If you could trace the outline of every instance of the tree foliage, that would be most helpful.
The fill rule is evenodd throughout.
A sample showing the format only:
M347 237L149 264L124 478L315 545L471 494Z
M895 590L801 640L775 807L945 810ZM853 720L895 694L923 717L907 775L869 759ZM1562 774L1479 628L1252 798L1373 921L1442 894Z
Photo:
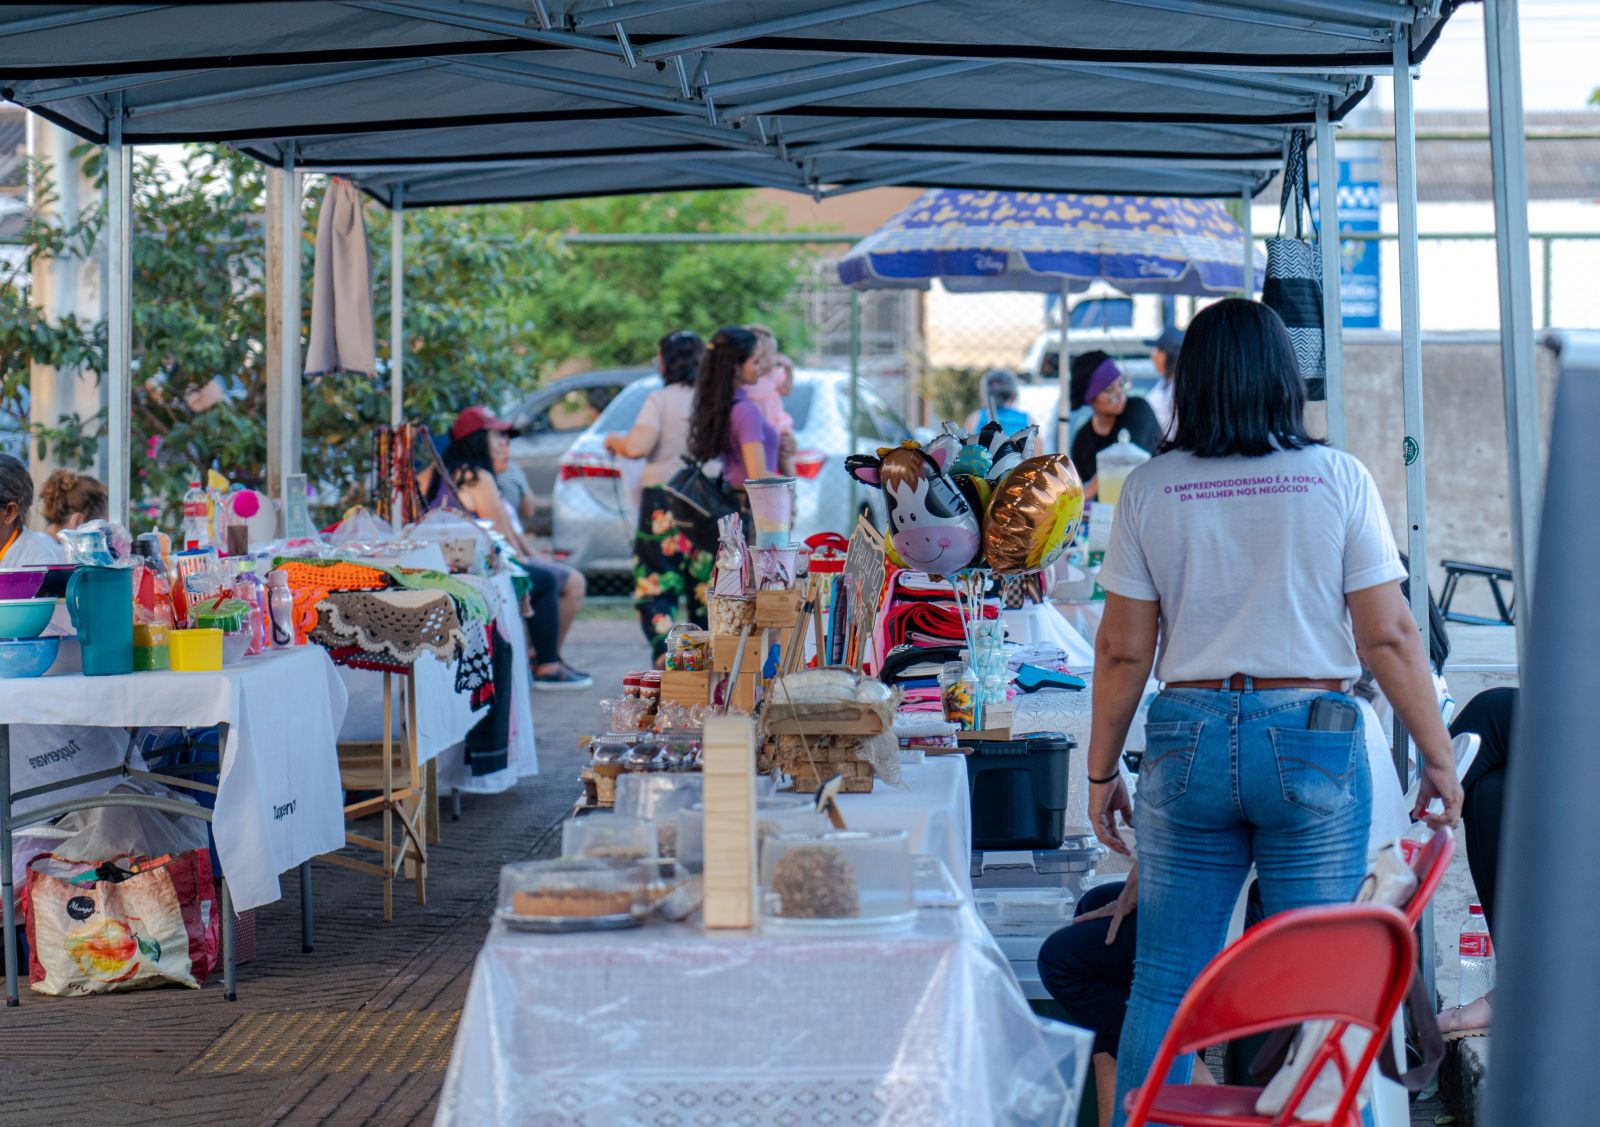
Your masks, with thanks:
M701 192L546 204L415 211L405 214L404 375L407 414L441 432L458 409L476 402L501 408L553 376L588 367L645 362L661 334L683 326L707 333L720 323L762 319L793 335L798 323L776 312L805 265L792 247L748 244L563 247L559 237L578 230L645 233L771 229L772 216L754 216L749 192ZM206 467L251 485L265 481L266 441L264 169L224 146L195 146L174 161L141 155L134 170L132 424L135 495L171 521L187 480ZM366 210L373 269L380 377L336 373L303 384L304 469L326 498L358 499L370 464L371 428L388 419L389 213L373 204ZM94 210L70 230L36 220L27 227L28 258L0 290L0 411L25 426L29 360L102 372L105 326L45 321L31 302L29 270L38 256L92 252L102 219ZM88 465L105 428L101 419L66 419L33 435L62 461ZM306 196L302 244L302 328L308 325L315 233L323 186L314 180ZM36 191L49 191L47 170L36 169ZM99 150L93 150L85 170L99 173Z

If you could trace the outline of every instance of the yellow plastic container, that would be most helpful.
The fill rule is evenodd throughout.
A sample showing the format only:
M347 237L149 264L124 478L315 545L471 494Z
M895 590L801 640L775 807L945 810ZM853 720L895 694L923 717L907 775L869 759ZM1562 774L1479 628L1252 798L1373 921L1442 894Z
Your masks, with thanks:
M222 647L223 631L215 628L194 628L185 630L175 630L168 633L168 650L171 670L197 672L221 670L222 664Z

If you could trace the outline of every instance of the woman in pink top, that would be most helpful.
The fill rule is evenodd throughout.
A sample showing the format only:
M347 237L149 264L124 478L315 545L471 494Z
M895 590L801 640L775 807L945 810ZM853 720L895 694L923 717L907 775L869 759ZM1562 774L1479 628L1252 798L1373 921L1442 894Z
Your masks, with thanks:
M747 391L779 435L778 473L793 476L796 445L792 419L783 406L783 398L793 391L793 363L780 352L774 333L766 325L751 323L745 327L757 337L757 365L761 374Z
M697 383L688 446L690 456L699 462L721 459L723 481L742 496L746 480L773 475L776 468L780 443L778 432L750 394L750 388L760 377L757 337L747 329L727 325L716 332L709 343Z

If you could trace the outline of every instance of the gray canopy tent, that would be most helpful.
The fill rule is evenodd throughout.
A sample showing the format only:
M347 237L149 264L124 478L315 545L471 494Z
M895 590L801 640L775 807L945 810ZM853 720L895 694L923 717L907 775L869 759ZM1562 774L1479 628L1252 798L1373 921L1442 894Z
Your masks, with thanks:
M286 172L281 236L290 247L298 220L298 172L343 172L392 209L397 250L402 207L745 185L780 187L825 196L883 185L1096 191L1152 195L1254 196L1278 166L1287 130L1315 131L1322 183L1334 183L1334 128L1379 72L1395 75L1412 606L1426 630L1426 529L1417 256L1415 135L1410 80L1459 0L1075 0L1066 19L1061 4L1026 0L532 0L525 5L397 0L62 7L13 4L0 24L0 87L7 97L109 148L109 476L114 512L124 513L128 493L129 145L180 141L225 140ZM1515 571L1527 606L1540 493L1516 0L1487 0L1487 45ZM1344 439L1336 254L1323 254L1331 438ZM284 348L279 447L285 474L297 463L298 377L292 348ZM286 330L298 322L298 256L284 253L280 291ZM1333 193L1323 193L1324 240L1337 229ZM392 400L397 418L403 386L396 363Z

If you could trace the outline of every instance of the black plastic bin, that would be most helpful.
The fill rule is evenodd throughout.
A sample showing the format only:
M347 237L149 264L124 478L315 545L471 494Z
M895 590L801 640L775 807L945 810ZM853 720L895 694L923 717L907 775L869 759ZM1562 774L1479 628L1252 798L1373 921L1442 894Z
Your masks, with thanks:
M1077 740L1063 733L1037 733L1007 741L960 738L961 747L971 749L966 756L972 823L973 851L1058 849L1065 835L1065 813L1068 802L1069 760Z

